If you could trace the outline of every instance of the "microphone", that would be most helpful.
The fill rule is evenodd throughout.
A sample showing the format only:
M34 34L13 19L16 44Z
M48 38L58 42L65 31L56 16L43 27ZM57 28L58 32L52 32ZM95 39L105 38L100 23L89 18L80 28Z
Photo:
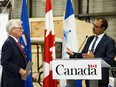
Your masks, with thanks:
M84 44L88 37L88 36L87 34L85 38L78 51L79 52Z

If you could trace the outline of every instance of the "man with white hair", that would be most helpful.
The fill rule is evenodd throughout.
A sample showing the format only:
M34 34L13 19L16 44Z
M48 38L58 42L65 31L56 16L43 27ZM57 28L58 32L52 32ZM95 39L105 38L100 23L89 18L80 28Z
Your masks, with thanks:
M6 26L6 30L9 36L8 37L2 47L1 61L1 65L3 66L2 87L24 87L24 81L20 78L26 74L26 71L25 70L27 62L25 58L26 58L26 57L23 52L23 48L22 50L21 46L19 46L18 42L18 38L22 36L23 31L22 27L21 23L22 25L22 22L18 20L10 19L12 20L9 20Z

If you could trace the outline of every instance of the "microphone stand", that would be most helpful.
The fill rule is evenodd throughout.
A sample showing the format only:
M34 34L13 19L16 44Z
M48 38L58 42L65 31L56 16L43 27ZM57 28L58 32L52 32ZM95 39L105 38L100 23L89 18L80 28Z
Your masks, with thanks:
M88 35L87 35L84 40L78 51L79 52L84 44L85 42L88 37Z

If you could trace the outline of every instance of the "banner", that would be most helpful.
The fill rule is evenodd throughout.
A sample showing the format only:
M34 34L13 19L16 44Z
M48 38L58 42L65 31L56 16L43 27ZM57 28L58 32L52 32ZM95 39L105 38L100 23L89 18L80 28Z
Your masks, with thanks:
M8 14L0 14L0 60L1 58L1 49L4 42L7 38L8 36L6 30L6 25L8 21Z
M62 45L63 43L62 50L62 58L65 59L69 59L69 55L66 53L67 51L66 47L67 48L68 48L75 52L79 51L78 50L78 43L77 38L76 25L74 12L72 2L72 0L67 0L66 6L66 10L64 19L64 23L63 36L63 40ZM67 80L62 81L64 80L60 80L60 86L62 87L66 87L67 86L66 81ZM77 80L76 84L78 81L78 86L76 87L83 87L80 85L82 85L80 80Z
M0 87L1 87L1 84L2 72L1 59L1 53L2 45L3 45L5 40L6 40L8 36L6 30L6 25L8 21L8 14L0 14Z
M23 28L24 31L22 37L18 40L20 41L22 46L23 46L24 51L27 57L27 61L32 61L31 48L31 44L30 33L29 20L28 15L27 2L26 1L28 0L23 0L22 3L21 15L21 19ZM25 82L25 87L33 87L32 78L32 71L31 73L28 77Z
M75 59L77 60L73 59L69 59L71 60L65 59L64 60L58 59L60 60L56 59L54 60L53 61L53 65L52 63L53 67L52 65L53 73L53 78L56 79L79 79L94 80L100 80L101 78L101 60L99 59L92 59L94 60L88 59Z
M54 29L53 20L52 5L51 0L46 0L46 4L45 17L45 27L44 42L44 76L43 83L43 87L57 87L57 80L53 80L52 64L52 60L56 58L55 51L55 40Z

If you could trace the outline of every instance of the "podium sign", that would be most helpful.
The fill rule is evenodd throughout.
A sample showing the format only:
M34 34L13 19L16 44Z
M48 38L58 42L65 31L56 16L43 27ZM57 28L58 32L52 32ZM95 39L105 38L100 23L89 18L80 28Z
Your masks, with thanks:
M90 79L94 80L98 80L101 79L101 60L99 59L93 59L95 60L91 59L76 59L78 60L72 59L55 59L54 61L53 59L52 65L53 75L53 79L85 79L90 80Z

